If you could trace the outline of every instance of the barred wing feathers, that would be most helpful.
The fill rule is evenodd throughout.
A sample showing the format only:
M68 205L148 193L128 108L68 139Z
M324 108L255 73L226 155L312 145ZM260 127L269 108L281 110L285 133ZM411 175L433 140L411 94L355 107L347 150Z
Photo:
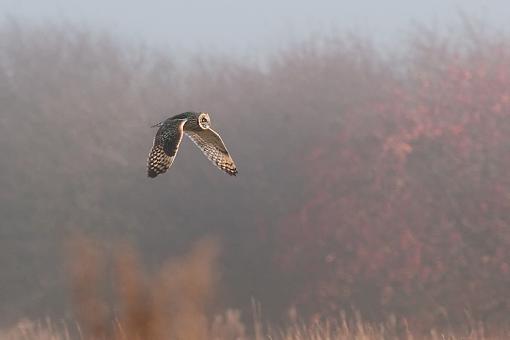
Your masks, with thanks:
M238 173L236 166L220 136L213 130L209 128L201 131L186 131L186 133L191 140L197 145L208 159L220 169L224 171L228 174L234 176Z
M152 178L167 171L172 164L183 136L183 126L186 120L182 120L174 120L161 125L154 139L153 146L149 155L147 163L148 169L147 175Z

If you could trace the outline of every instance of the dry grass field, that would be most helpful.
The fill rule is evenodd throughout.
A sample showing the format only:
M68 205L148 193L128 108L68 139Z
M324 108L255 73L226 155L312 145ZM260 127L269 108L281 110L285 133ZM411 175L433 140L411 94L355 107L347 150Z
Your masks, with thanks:
M213 323L211 330L206 338L193 338L188 332L193 333L193 329L183 329L179 330L187 337L181 338L162 337L154 339L180 339L229 340L348 340L376 340L397 339L470 340L499 339L506 339L510 336L510 332L502 332L498 335L486 336L482 330L473 330L469 332L440 332L432 330L427 334L414 334L410 332L401 335L393 329L380 325L375 326L361 321L349 325L340 321L336 323L320 323L313 325L293 325L280 329L271 328L256 335L247 335L245 327L239 320L235 312L227 312L227 320L219 318L214 319L218 322ZM71 336L71 331L65 326L54 325L50 322L38 323L23 321L18 325L2 333L0 339L11 340L63 340L86 339L102 339L83 335ZM118 328L118 333L112 338L105 337L104 339L145 339L139 336L126 334L123 329Z
M105 278L105 253L95 240L79 236L69 242L69 276L72 289L76 320L72 322L60 322L48 319L41 321L22 320L12 327L0 332L0 340L84 340L93 339L136 340L148 339L155 340L327 340L354 339L360 340L409 339L508 339L510 332L500 331L487 334L484 325L473 321L461 329L453 330L432 330L417 333L410 330L405 320L399 320L393 315L389 315L386 322L377 324L365 321L358 313L354 319L348 319L343 312L335 319L323 320L319 317L303 322L295 310L289 310L287 322L282 325L275 326L265 321L261 306L253 301L251 315L243 319L240 310L228 309L222 313L215 313L211 308L218 279L217 257L220 249L217 240L205 239L197 242L189 252L180 258L168 260L158 273L148 275L143 271L138 253L128 244L119 245L113 255L115 302L108 301L103 292Z

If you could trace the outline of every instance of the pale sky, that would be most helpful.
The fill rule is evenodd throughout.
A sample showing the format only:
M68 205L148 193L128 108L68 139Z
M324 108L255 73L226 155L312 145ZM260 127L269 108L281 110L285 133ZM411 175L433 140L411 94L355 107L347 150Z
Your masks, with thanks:
M424 23L442 29L459 21L459 12L477 16L493 27L507 31L510 27L510 0L425 0L325 0L309 1L299 0L259 1L229 0L199 1L151 0L143 1L119 0L0 0L0 14L34 21L67 21L110 31L117 35L138 41L142 40L154 44L190 50L204 50L228 52L262 52L286 41L297 41L311 33L349 30L373 37L382 41L391 40L407 30L411 23Z

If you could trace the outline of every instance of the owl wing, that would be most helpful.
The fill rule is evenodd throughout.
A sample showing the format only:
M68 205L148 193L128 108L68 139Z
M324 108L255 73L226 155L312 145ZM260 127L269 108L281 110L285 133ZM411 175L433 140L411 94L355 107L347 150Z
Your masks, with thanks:
M153 178L160 174L164 173L172 164L183 136L183 126L187 119L179 120L171 121L162 125L159 129L154 139L153 146L150 152L147 163L148 169L147 173L149 177Z
M199 147L206 157L220 169L224 171L228 174L234 176L238 173L236 166L220 136L213 130L209 128L201 131L186 131L186 133L191 140Z

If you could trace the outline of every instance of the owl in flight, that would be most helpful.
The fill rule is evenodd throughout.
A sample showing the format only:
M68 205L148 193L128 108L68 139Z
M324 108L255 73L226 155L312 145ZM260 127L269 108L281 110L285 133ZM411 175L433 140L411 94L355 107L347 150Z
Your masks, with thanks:
M148 176L152 178L167 171L172 164L175 157L184 133L200 148L204 155L220 169L231 175L235 176L238 172L235 164L221 138L210 126L211 121L208 113L204 112L185 112L169 118L153 126L159 128L154 139L153 145L148 158Z

